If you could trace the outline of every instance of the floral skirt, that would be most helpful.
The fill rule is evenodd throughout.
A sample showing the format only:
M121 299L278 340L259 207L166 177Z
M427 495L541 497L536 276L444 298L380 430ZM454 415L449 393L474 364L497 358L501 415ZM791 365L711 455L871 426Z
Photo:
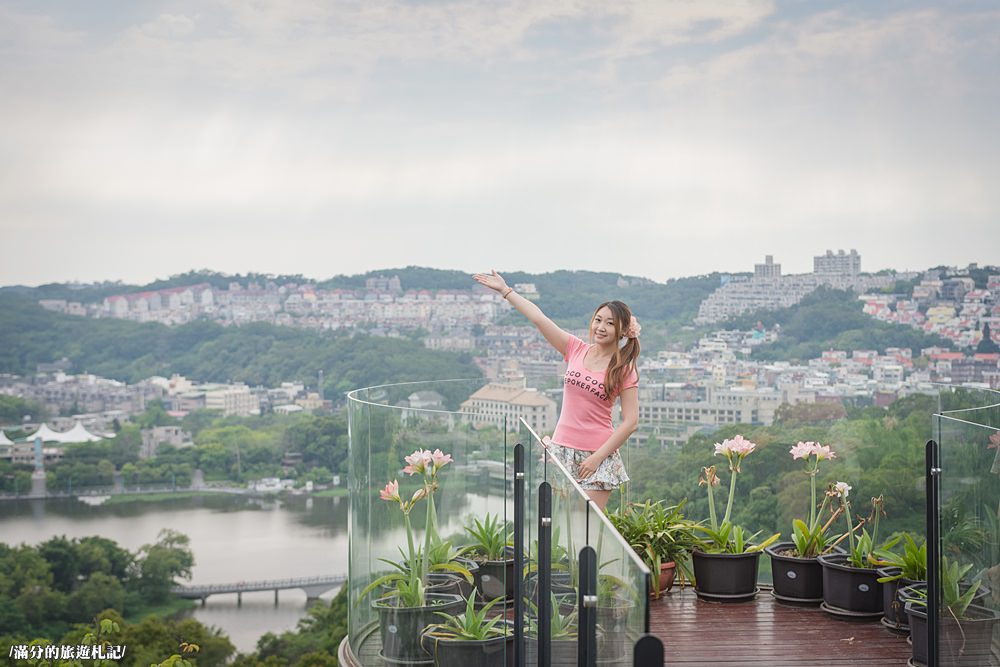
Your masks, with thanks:
M583 490L611 490L616 489L629 480L619 451L615 451L602 462L594 474L584 480L580 480L578 471L580 463L594 452L563 446L549 441L548 450L554 458L558 460L577 481Z

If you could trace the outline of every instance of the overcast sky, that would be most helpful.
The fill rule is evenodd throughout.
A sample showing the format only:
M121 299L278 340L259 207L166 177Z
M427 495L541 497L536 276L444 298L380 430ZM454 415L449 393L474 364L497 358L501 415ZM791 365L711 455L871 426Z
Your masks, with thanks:
M858 249L864 270L925 268L934 264L1000 263L1000 7L994 2L852 2L520 0L514 2L234 0L0 1L0 284L117 279L140 283L192 269L304 274L316 278L410 264L464 270L603 270L663 279L716 271L747 271L769 253L789 272L810 271L813 256L829 249Z

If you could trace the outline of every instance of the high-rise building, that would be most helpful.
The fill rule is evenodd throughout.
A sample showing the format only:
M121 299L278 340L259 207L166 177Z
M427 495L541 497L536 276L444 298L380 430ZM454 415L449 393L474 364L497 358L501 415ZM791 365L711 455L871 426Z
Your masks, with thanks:
M861 257L854 248L848 253L841 249L836 254L831 250L827 250L825 255L814 256L814 274L825 276L857 277L861 271Z
M781 265L774 263L772 255L765 255L765 264L755 264L754 273L754 278L781 278Z

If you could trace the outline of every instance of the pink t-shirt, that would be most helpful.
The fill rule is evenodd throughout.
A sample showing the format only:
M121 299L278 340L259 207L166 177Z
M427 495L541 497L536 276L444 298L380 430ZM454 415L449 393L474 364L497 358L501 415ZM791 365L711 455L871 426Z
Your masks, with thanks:
M563 446L588 451L595 451L603 445L613 432L611 413L613 401L608 399L604 383L605 371L591 371L584 366L584 359L591 345L570 334L567 344L565 357L567 368L564 378L564 391L561 411L552 441ZM626 378L620 392L638 386L638 374L633 368Z

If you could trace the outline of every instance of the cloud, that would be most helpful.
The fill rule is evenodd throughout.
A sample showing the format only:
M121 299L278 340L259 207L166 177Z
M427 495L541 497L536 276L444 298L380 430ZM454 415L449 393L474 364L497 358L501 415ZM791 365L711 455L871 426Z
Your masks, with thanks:
M473 238L502 227L505 240L468 250L488 264L488 252L504 252L526 268L546 266L559 243L569 243L567 257L587 258L594 242L622 227L633 240L610 249L602 259L656 278L753 264L747 254L800 246L806 258L847 238L915 253L893 239L929 234L945 220L953 230L978 230L1000 210L992 185L999 176L995 77L999 12L942 8L886 10L879 17L848 7L790 15L770 2L399 2L297 2L220 0L194 4L176 1L138 6L134 15L97 29L64 16L28 16L0 7L0 43L9 38L0 72L8 97L0 111L0 224L7 240L73 238L65 257L75 256L87 232L142 249L153 227L172 230L155 242L173 257L197 256L199 267L211 250L190 247L192 238L237 239L247 268L303 237L320 246L349 232L356 246L342 261L404 264L433 259L455 267L447 255L434 255L432 238ZM8 276L35 268L8 265Z

